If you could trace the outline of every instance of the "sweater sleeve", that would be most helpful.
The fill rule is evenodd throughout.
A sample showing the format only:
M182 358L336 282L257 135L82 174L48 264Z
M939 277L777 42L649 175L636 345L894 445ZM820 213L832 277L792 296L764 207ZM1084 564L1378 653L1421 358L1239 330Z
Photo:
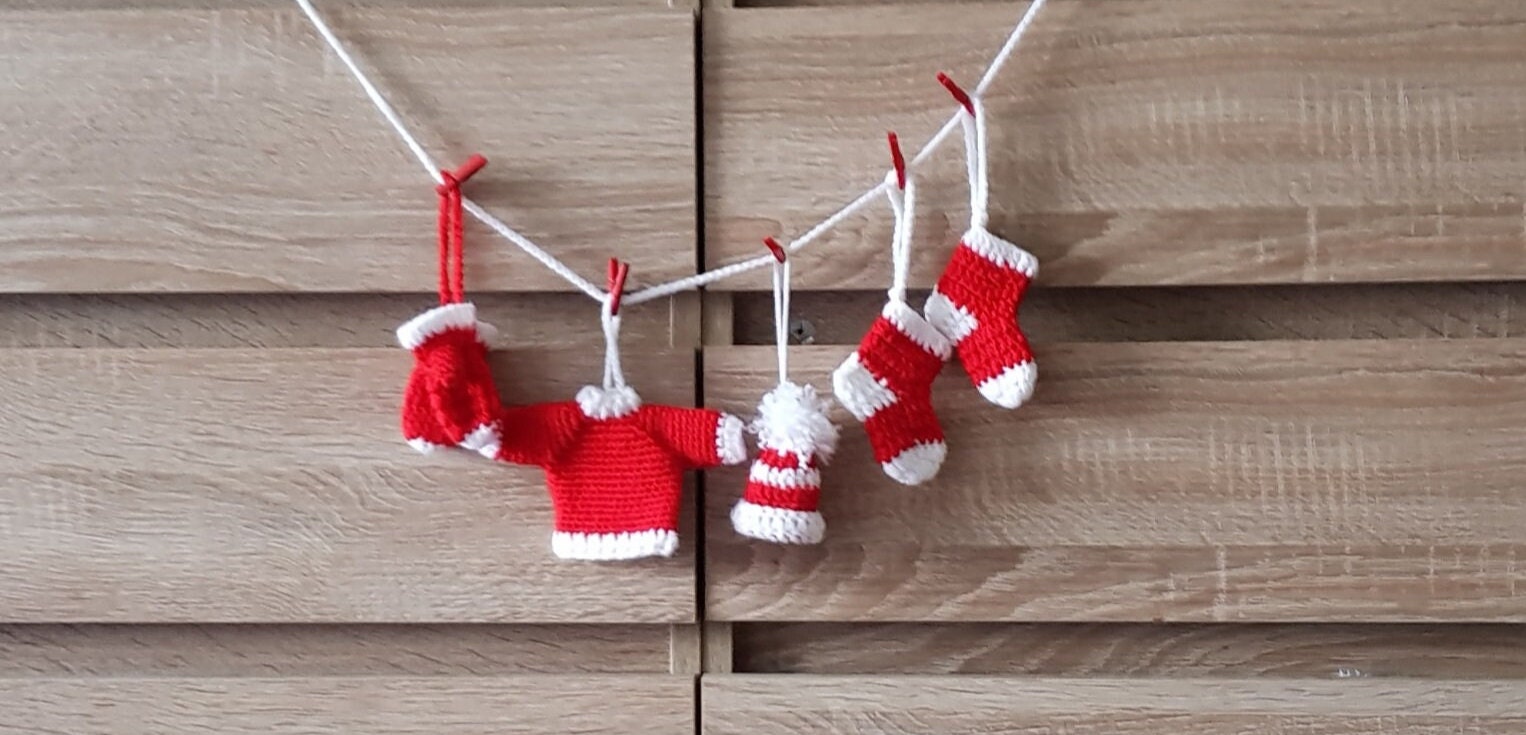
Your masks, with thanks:
M738 417L707 409L681 408L667 406L646 406L641 409L643 422L646 430L678 456L688 467L697 469L722 465L738 464L746 459L746 448L743 439L743 424Z
M568 402L560 402L521 406L504 406L500 415L501 444L497 460L523 465L544 466L550 463L576 439L583 425L583 417L576 404Z

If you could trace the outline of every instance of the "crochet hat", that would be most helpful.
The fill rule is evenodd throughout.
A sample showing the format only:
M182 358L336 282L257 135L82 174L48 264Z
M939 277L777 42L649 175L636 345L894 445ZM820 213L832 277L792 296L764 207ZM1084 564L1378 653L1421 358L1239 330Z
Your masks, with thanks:
M758 436L760 453L752 465L742 499L733 507L731 518L735 530L742 535L781 544L817 544L823 539L826 524L819 510L821 482L820 467L829 460L836 447L839 432L828 416L829 402L818 395L813 386L784 382L764 396L759 406L759 416L751 426Z

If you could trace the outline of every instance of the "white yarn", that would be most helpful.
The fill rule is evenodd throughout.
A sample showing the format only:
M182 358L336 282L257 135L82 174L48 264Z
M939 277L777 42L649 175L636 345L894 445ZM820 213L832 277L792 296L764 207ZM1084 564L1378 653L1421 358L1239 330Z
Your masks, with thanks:
M776 352L779 382L783 383L788 381L788 330L790 314L791 274L790 260L786 257L783 262L775 262L773 270L773 283L774 317L776 337Z
M326 22L310 0L294 0L298 6L362 88L366 95L436 184L444 182L438 165L408 129L396 111L367 76ZM583 293L600 302L607 299L605 292L578 274L557 258L469 199L463 197L463 209ZM635 305L694 289L775 263L772 255L764 255L626 294L622 304ZM1047 0L1033 0L985 71L971 96L978 112L982 97L1016 49ZM864 208L875 198L894 188L893 183L882 181L786 245L786 251L792 253L804 248ZM923 164L948 137L967 115L961 107L929 140L907 164L907 173ZM983 141L976 148L983 150L984 130L975 136Z
M605 350L603 380L603 386L605 390L624 388L626 384L621 364L619 341L621 317L613 312L611 298L605 297L601 312L601 319L605 341Z
M894 224L891 242L893 275L891 287L888 292L889 300L904 304L909 281L911 243L914 230L917 185L915 179L908 170L904 191L897 184L897 173L891 172L887 178L886 194L893 212Z
M830 460L835 451L839 438L839 429L830 419L830 402L810 385L785 381L763 396L758 407L758 414L751 427L758 437L760 446L792 454L802 458L815 454L824 462Z
M978 98L971 98L971 109L961 115L961 126L964 132L965 154L970 215L970 230L983 230L989 225L989 194L986 120L983 101Z
M989 223L989 170L987 118L983 99L977 97L972 99L974 125L976 133L976 175L970 184L974 192L971 213L972 228L985 229Z
M444 184L440 167L406 126L395 109L370 80L327 23L310 0L296 0L297 4L362 88L366 95L436 184ZM463 210L469 213L581 291L597 300L604 298L603 292L552 255L471 200L463 196L462 201Z

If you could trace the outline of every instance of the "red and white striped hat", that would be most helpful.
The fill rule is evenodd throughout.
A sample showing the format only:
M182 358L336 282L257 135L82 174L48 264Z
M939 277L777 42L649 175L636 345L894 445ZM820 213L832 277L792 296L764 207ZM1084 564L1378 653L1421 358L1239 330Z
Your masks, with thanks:
M820 466L829 460L838 440L838 429L828 417L829 403L811 386L785 382L763 397L753 429L758 434L760 454L751 467L743 497L732 510L731 517L735 531L745 536L780 544L815 544L821 542L825 531L825 522L819 510L821 483Z

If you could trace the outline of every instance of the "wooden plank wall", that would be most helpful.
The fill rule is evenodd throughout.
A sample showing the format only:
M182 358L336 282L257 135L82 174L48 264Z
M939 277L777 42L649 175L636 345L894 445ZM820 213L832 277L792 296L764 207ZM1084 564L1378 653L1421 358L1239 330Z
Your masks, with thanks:
M1525 11L1514 2L1392 3L1056 0L991 91L993 229L1034 251L1042 271L1021 318L1037 347L1041 378L1033 404L1010 414L985 404L952 365L933 396L952 448L942 476L924 487L901 488L874 469L861 429L851 426L823 485L828 540L818 548L773 548L720 532L742 475L715 472L706 502L706 618L729 626L733 673L703 679L701 720L705 733L1383 733L1519 733L1526 708L1526 642L1518 430L1526 404L1517 318L1526 245ZM920 143L952 112L933 71L972 82L1024 4L829 4L736 9L704 15L706 259L713 266L752 251L759 237L799 234L854 193L876 182L885 165L883 130ZM797 257L795 374L822 385L879 310L888 280L888 213L874 207ZM764 278L730 281L733 347L706 350L703 387L708 404L743 409L772 383L771 311ZM912 286L931 288L967 218L958 139L933 157L923 179Z
M846 420L844 447L826 474L827 543L784 549L738 539L726 518L744 477L733 469L698 478L678 558L607 566L554 561L540 476L455 456L416 457L398 439L393 415L409 362L390 330L432 301L434 193L297 11L282 0L0 0L0 122L13 175L0 184L0 719L0 733L643 732L770 733L1517 733L1526 728L1526 504L1519 491L1526 412L1526 192L1526 8L1508 0L1337 2L1333 0L1055 0L991 92L994 230L1034 250L1044 269L1021 314L1044 368L1034 404L1009 414L983 403L952 364L934 394L953 449L943 476L923 488L895 487L869 462L863 431ZM760 236L798 234L882 175L884 129L919 144L953 111L933 72L973 81L1025 3L609 0L553 8L554 0L348 0L321 4L436 155L449 162L480 150L492 161L468 193L592 277L615 252L647 283L756 254ZM627 371L649 399L749 411L774 378L766 274L627 312ZM494 364L508 401L562 397L597 372L596 307L475 223L468 230L468 288L508 345ZM797 257L795 377L822 385L879 309L888 278L887 213L874 208ZM913 275L917 300L933 283L966 216L957 138L925 170Z
M691 508L678 558L627 565L563 564L549 553L550 512L539 473L474 461L457 452L422 458L400 444L395 411L411 358L394 343L395 325L433 304L435 192L291 2L134 2L0 3L0 119L11 176L0 191L0 435L0 732L141 733L694 732L698 534ZM546 9L505 2L319 3L436 156L451 164L476 151L491 159L467 193L589 275L613 252L633 263L636 282L691 274L697 265L695 15L654 2ZM599 371L597 307L475 222L467 230L467 287L505 338L495 364L508 401L563 399ZM653 401L694 401L697 298L687 297L629 312L627 370Z

